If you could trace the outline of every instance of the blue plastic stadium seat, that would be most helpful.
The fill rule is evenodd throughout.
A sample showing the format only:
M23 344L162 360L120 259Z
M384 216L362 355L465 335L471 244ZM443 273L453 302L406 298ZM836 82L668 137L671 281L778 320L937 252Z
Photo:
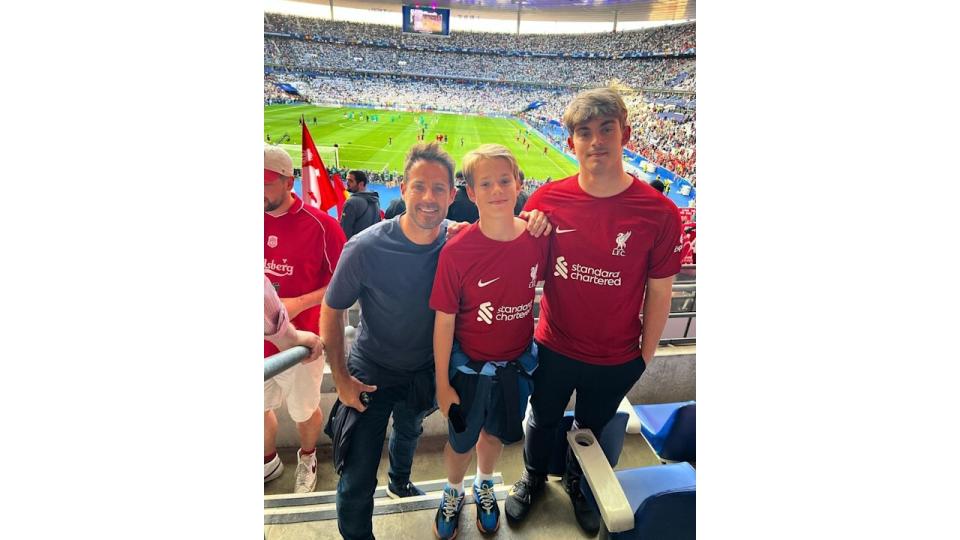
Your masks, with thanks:
M611 467L616 467L622 450L626 431L626 427L629 416L626 412L617 412L604 428L598 440ZM574 419L574 411L567 411L561 421L557 431L557 435L548 469L548 473L552 475L563 475L566 465L568 444L566 438L566 433L571 429ZM584 481L581 486L587 486Z
M615 473L634 512L634 529L627 531L609 534L610 540L696 540L696 482L694 469L687 463L676 463L660 466L655 466L619 471Z
M655 453L661 461L685 462L696 462L696 405L695 401L675 403L636 405L634 409L641 422L641 432Z

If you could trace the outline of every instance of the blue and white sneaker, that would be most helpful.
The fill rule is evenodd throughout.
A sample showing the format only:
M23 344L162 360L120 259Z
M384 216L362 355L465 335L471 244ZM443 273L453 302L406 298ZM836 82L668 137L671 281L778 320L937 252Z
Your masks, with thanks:
M477 511L476 523L480 532L485 533L492 533L498 530L500 522L500 511L494 491L494 483L490 480L484 480L478 485L475 480L473 486L473 490Z
M445 488L442 494L440 505L435 519L434 530L437 537L442 540L451 540L457 537L459 525L459 519L464 500L464 493L457 494L451 489Z

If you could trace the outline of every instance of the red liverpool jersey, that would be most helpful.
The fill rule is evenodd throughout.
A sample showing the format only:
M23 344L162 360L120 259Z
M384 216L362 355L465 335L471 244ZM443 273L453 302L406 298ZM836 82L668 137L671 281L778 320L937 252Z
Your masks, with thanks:
M296 297L326 286L330 281L346 240L342 229L334 218L312 207L304 205L300 198L294 194L294 203L286 213L276 218L265 212L264 233L264 273L277 290L279 297L284 298ZM320 305L305 310L291 320L296 328L319 333ZM275 354L279 350L272 344L264 340L265 357Z
M527 201L524 210L538 209L546 213L555 229L551 235L550 262L547 272L536 339L551 349L569 357L597 365L616 365L639 357L639 342L642 329L639 317L647 278L668 278L680 271L681 221L676 205L647 184L634 178L633 184L621 193L609 198L598 198L585 193L578 183L578 175L542 185Z
M549 244L546 237L534 238L525 232L510 242L492 240L483 235L478 224L474 222L446 243L440 255L429 305L432 309L456 315L455 336L465 354L473 360L513 360L520 356L530 344L533 334L533 305L537 283L543 280Z

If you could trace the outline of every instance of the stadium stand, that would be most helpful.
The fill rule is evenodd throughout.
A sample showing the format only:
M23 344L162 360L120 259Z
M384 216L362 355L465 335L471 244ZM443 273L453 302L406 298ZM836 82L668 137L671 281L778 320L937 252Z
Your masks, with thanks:
M461 50L515 54L588 54L614 56L632 53L665 54L691 53L695 52L696 23L666 26L643 30L586 34L518 35L511 33L453 32L448 39L439 41L431 37L402 34L400 27L326 20L268 13L265 17L265 32L309 36L313 39L335 43L363 43L395 48L411 48L433 51L446 51Z
M280 85L285 84L276 77L267 73L264 78L264 104L289 103L303 102L307 99L301 95L291 93L283 89Z
M626 148L696 184L696 110L695 23L660 27L646 30L595 34L519 35L499 33L457 32L444 40L401 33L399 27L317 19L267 13L264 20L265 103L312 102L317 103L520 116L561 149L568 135L559 121L565 105L580 88L612 84L624 90L633 134ZM280 89L283 84L296 89L296 94ZM534 110L526 110L534 101L542 106Z
M525 86L511 86L492 83L459 83L443 80L411 77L356 74L322 74L312 77L294 74L273 77L276 81L282 80L295 86L310 102L336 104L346 103L376 107L399 107L416 109L474 113L517 114L535 101L561 102L570 100L575 93L566 89L548 89Z
M492 54L423 51L344 44L319 43L288 38L266 37L264 45L265 65L308 70L356 70L465 78L547 84L562 86L593 86L614 80L635 88L672 88L676 90L691 90L695 84L695 60L691 58L654 58L630 59L535 57L517 57Z

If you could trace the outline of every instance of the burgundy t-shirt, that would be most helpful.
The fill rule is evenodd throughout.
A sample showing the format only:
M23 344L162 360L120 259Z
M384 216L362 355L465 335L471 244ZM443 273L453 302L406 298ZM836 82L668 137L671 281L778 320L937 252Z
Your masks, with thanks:
M546 237L534 238L525 232L515 239L507 242L492 240L483 235L477 222L470 225L446 243L440 254L429 305L432 309L456 315L455 336L465 354L474 361L514 360L522 354L530 344L533 336L533 304L537 282L543 281L548 252L549 242Z
M640 312L647 278L668 278L680 271L681 219L676 205L647 184L635 178L632 185L620 194L607 198L596 198L583 191L575 175L542 186L527 201L524 210L538 209L546 213L555 229L551 235L550 257L540 315L535 335L537 340L556 352L589 364L616 365L638 358L641 332Z

